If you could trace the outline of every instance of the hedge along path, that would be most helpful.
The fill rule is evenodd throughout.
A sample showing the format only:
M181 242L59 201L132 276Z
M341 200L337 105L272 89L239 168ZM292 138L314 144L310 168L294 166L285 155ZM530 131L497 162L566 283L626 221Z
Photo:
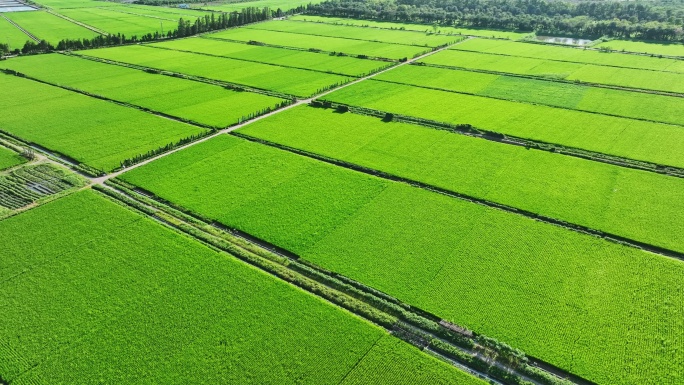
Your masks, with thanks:
M213 133L190 143L179 146L176 148L158 155L151 157L136 164L104 176L91 178L92 183L99 184L103 184L108 180L117 177L127 171L134 169L171 154L193 146L206 141L221 134L226 134L246 126L252 123L290 109L294 107L308 104L315 99L315 97L299 100L292 104L275 111L264 114L253 119ZM338 89L344 88L358 83L400 66L406 65L448 48L443 47L436 50L398 64L394 67L382 70L373 74L362 77L340 86L332 90L324 92L316 97L321 97L329 94Z

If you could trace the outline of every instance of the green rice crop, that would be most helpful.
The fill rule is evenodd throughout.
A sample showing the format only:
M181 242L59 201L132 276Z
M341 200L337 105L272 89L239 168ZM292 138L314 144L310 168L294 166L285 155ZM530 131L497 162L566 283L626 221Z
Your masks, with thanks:
M103 8L80 8L78 9L63 9L59 12L66 16L104 31L114 34L120 33L128 37L135 35L140 36L150 33L160 32L165 34L167 31L177 29L179 17L170 16L168 21L146 16L129 14Z
M280 8L281 10L286 11L301 6L305 6L309 4L316 4L321 2L323 0L314 0L310 1L298 0L266 0L244 1L237 2L228 0L230 1L206 3L199 3L191 4L191 6L199 8L224 12L231 12L240 11L246 8L255 7L260 9L267 8L275 11Z
M623 87L680 93L684 93L684 84L681 80L684 75L679 73L665 72L587 64L493 54L452 50L445 50L420 60L424 63L507 73L537 76L552 79L569 80L579 82L589 82Z
M37 3L41 5L57 9L78 8L103 7L110 7L121 6L122 3L97 0L39 0Z
M453 124L469 124L477 128L544 142L548 142L632 159L679 167L684 167L684 131L678 126L636 120L528 104L421 88L372 80L368 80L331 93L324 99L354 106L360 106L387 112Z
M49 42L55 45L62 39L66 39L93 38L99 34L59 17L43 11L32 11L30 12L16 12L4 13L7 17L38 38Z
M152 44L150 45L161 47L199 53L222 56L239 59L298 68L304 68L318 71L336 73L351 76L363 76L391 65L391 63L340 56L333 56L326 54L263 46L258 46L241 43L236 43L223 40L200 38L187 38Z
M588 64L644 69L684 73L684 61L664 58L655 58L637 55L629 55L618 53L609 53L572 47L538 44L500 40L482 39L471 39L453 47L452 49L519 57L524 57L538 59L565 61Z
M252 63L239 60L169 50L157 49L141 45L137 45L86 51L85 55L112 60L163 70L171 71L249 86L304 97L310 96L325 88L350 81L349 77L306 70L259 63Z
M120 12L130 13L139 15L171 20L176 22L181 18L193 22L198 18L207 15L211 15L211 12L203 12L194 10L156 6L150 6L134 4L126 4L125 6L119 7L110 7L108 9Z
M671 56L684 57L684 44L678 43L646 42L638 41L616 40L612 40L606 42L600 43L594 47L599 48L605 47L610 49L631 52L644 53L654 55L666 55Z
M44 81L81 90L116 100L126 102L179 117L217 127L222 127L239 122L246 116L267 108L274 108L284 100L252 92L239 92L204 83L167 76L147 73L143 71L115 65L110 65L77 57L55 54L49 54L17 58L0 62L0 68L8 68Z
M16 152L4 147L0 146L0 171L26 162L26 159Z
M512 214L362 174L241 139L223 135L124 173L123 179L193 211L293 251L305 259L376 288L430 312L520 348L526 352L598 383L620 384L681 382L684 371L684 337L680 332L684 324L684 263Z
M361 28L353 26L334 25L321 23L307 23L292 21L274 20L268 22L255 24L247 26L244 28L275 31L297 34L312 35L353 39L372 41L397 44L404 44L431 47L436 47L457 42L463 37L423 33L412 31Z
M386 123L377 118L349 113L340 114L332 110L302 106L254 123L238 130L243 134L330 157L446 189L622 236L684 253L684 241L678 236L684 232L684 179L631 169L494 142L405 123Z
M92 378L105 383L132 383L143 379L152 383L179 384L194 380L211 383L270 384L294 383L309 384L337 384L355 367L382 367L390 360L398 367L424 366L442 382L459 377L466 385L480 382L397 341L378 328L342 310L247 265L226 254L219 253L107 200L97 193L87 189L0 222L0 237L4 250L0 266L2 277L0 310L0 371L7 382L36 384L89 382ZM359 373L363 378L374 373Z
M461 92L525 102L535 103L593 112L684 125L684 103L677 97L573 84L528 78L423 66L403 66L377 76L374 79Z
M289 20L298 21L305 21L332 24L365 27L402 30L425 32L428 33L435 32L433 25L409 23L404 23L380 21L331 17L326 17L302 14L304 15L295 15L288 18ZM454 34L476 36L500 38L518 40L532 34L529 32L515 32L483 29L461 28L438 25L436 32L442 34Z
M26 34L17 28L9 22L3 18L0 18L0 43L9 45L11 50L17 49L17 48L21 49L27 41L31 40Z
M294 36L290 33L242 28L237 28L205 35L211 37L246 42L253 41L272 45L305 49L314 49L342 53L350 55L362 55L394 59L410 58L429 51L431 48L355 40L340 38L308 35Z
M0 74L0 88L14 91L0 93L0 129L91 166L107 171L118 167L121 161L156 149L190 136L205 133L207 130L156 116L150 114L51 86L13 76Z

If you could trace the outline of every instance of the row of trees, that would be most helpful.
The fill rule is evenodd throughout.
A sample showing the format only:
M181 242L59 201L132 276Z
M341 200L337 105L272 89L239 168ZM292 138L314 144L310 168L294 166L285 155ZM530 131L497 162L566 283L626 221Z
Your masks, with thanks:
M673 4L618 2L613 1L585 2L548 1L544 0L386 0L370 3L365 0L328 0L322 3L308 6L306 12L319 15L433 24L469 26L479 28L512 29L523 31L536 31L543 34L554 34L596 37L604 35L623 38L634 38L669 41L684 41L684 4Z

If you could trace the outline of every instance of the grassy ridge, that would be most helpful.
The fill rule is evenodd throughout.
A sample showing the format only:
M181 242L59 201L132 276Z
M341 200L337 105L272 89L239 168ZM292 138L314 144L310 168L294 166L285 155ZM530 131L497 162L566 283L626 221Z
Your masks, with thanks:
M684 230L684 180L677 178L564 156L502 144L403 123L385 123L376 118L309 107L299 107L247 126L239 131L244 134L327 156L480 198L489 200L671 249L684 253L684 243L679 236Z
M397 359L406 366L412 358L444 381L454 377L469 385L480 382L427 356L417 355L401 342L395 347L395 340L374 326L291 286L264 274L224 254L220 254L121 207L90 191L84 191L0 222L0 239L7 248L0 265L2 302L0 316L0 373L12 383L66 383L99 381L111 383L146 381L158 383L185 383L189 377L215 383L240 383L271 384L284 383L337 384L371 348L369 362L361 361L362 366L383 365L388 359ZM375 345L393 347L378 351Z
M152 74L120 66L106 64L77 57L53 54L17 58L0 62L0 68L11 69L35 78L55 84L70 87L116 100L130 103L201 123L218 127L224 127L239 122L241 118L267 108L273 108L284 100L277 98L250 92L239 92L208 84L166 76Z
M123 178L176 203L288 249L317 264L353 278L455 322L500 339L598 383L626 384L650 382L677 383L682 372L681 330L684 308L682 279L684 263L657 256L514 215L396 183L382 180L232 137L220 136L126 173Z
M315 94L317 90L350 80L351 78L342 76L317 72L244 61L154 48L137 45L87 51L86 55L100 58L114 60L162 70L172 71L259 88L305 97Z
M412 31L395 31L383 29L368 29L349 26L334 25L319 23L305 23L277 20L256 24L245 27L250 29L267 30L299 34L324 36L372 41L387 43L435 47L453 43L462 40L462 37L421 33Z
M59 17L43 11L33 11L31 12L13 12L5 13L5 16L18 24L23 28L38 38L49 42L55 45L61 40L67 38L71 39L88 38L93 38L99 34ZM21 48L18 43L15 43L15 48ZM20 45L23 46L24 41Z
M379 80L385 80L404 84L430 87L504 99L549 105L598 113L684 125L684 104L680 98L668 96L595 87L541 80L468 71L421 66L403 66L373 78Z
M630 52L647 53L647 54L677 56L684 57L684 44L678 43L667 43L645 42L636 41L614 40L601 43L595 46L599 48L604 47L616 50L622 50Z
M398 60L407 57L411 57L429 51L429 48L367 41L353 40L341 38L306 35L296 35L282 32L241 28L237 28L210 34L206 36L246 42L255 41L267 44L304 49L316 49L334 52L340 52L350 55L365 55L373 57L380 57Z
M150 44L154 46L222 56L271 64L303 68L326 72L330 72L353 76L361 76L378 70L392 64L373 60L364 60L350 57L332 56L325 54L278 48L251 45L213 39L193 38Z
M684 75L679 73L662 72L638 69L612 67L597 65L566 62L532 58L496 55L484 53L454 50L445 50L421 60L424 63L501 72L507 73L538 76L551 79L558 79L640 89L680 93L684 93L684 84L681 80ZM612 54L626 56L622 54Z
M342 89L325 96L326 100L453 124L470 124L478 128L515 136L629 158L684 168L684 153L681 148L684 143L684 132L681 127L555 108L461 94L369 80Z
M0 93L0 107L4 113L0 117L0 129L68 156L89 165L106 171L118 167L123 160L158 148L186 137L203 133L207 130L156 116L143 112L29 80L19 78L15 76L0 74L0 87L14 91Z

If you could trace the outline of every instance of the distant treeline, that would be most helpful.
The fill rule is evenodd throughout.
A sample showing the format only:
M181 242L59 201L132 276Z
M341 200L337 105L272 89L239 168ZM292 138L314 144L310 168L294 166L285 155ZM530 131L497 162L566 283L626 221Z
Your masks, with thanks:
M190 36L200 33L228 28L266 20L279 15L279 11L272 11L268 8L259 9L251 6L238 12L226 13L212 13L197 18L194 22L180 18L176 29L170 30L164 35L157 31L140 36L135 35L129 36L120 33L107 35L99 35L91 39L64 39L59 42L56 47L44 40L39 42L27 41L22 49L16 49L11 53L20 54L27 54L53 51L58 50L74 50L94 48L132 43L152 41L161 39L176 38ZM0 44L0 53L10 53L9 48L6 44Z
M307 13L317 15L418 23L465 26L477 28L488 28L527 31L535 31L541 34L583 36L589 37L608 36L620 38L637 38L647 40L678 41L684 40L684 5L681 1L675 3L607 1L587 2L577 2L534 0L388 0L369 2L365 0L327 0L322 3L308 6Z

